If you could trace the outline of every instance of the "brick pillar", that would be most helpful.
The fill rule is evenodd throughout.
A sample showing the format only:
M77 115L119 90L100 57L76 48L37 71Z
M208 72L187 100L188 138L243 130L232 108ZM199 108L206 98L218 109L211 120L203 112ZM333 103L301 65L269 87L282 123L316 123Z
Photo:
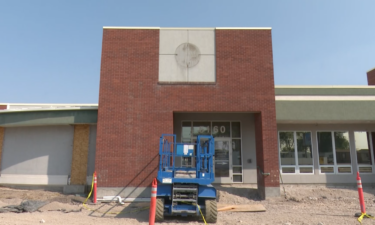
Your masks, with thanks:
M375 85L375 68L367 72L367 75L368 85Z
M73 152L72 154L71 177L71 185L85 185L86 183L88 159L89 143L89 139L90 125L75 125L74 128Z
M257 177L258 191L262 199L265 199L269 197L280 196L279 181L279 168L278 157L276 124L275 122L275 114L271 112L256 113L254 117L255 127L256 149L257 171Z

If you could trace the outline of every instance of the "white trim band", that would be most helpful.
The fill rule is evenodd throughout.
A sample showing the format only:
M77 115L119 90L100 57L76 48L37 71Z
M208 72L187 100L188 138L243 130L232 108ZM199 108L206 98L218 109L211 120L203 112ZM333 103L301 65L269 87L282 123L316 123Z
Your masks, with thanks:
M375 101L375 96L275 96L275 100L278 101Z
M287 89L294 88L308 88L325 89L335 89L346 88L344 89L351 88L368 89L375 89L375 86L361 85L351 85L353 86L347 85L334 85L336 86L330 85L324 85L320 86L314 85L275 85L275 88L281 89L282 88L289 88Z

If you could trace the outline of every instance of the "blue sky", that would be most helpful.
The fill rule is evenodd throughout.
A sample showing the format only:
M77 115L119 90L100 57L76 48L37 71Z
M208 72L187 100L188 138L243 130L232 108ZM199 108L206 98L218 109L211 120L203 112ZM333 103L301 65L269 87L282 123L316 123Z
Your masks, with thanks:
M14 0L1 0L0 8L0 102L5 103L98 103L101 52L102 26L147 26L170 27L272 27L275 85L367 85L366 72L375 67L375 19L374 14L375 0L254 0L233 1L211 0L192 0L188 1L170 0L129 1L111 0L104 1L92 0L67 1L45 0L22 1Z

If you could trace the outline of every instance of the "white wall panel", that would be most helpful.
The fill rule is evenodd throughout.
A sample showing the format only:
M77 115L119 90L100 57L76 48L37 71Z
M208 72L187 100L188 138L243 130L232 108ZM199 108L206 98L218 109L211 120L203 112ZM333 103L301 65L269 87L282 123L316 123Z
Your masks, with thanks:
M65 179L70 173L71 167L73 136L74 130L72 126L34 126L32 127L16 127L6 128L5 133L1 169L2 182L9 181L13 179L17 180L21 176L26 175L36 175L35 180L38 185L44 179L50 180L54 183L62 181L55 181L58 180ZM27 182L32 183L32 176L30 177ZM38 177L39 174L43 177Z

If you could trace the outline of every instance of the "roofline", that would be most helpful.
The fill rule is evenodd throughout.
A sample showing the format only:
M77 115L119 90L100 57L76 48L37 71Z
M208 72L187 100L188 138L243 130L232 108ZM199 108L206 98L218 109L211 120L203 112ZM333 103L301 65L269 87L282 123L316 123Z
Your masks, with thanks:
M367 73L372 71L375 70L375 67L367 71Z
M70 111L79 110L98 110L98 107L93 106L91 107L87 106L89 107L84 107L60 108L44 108L26 109L14 109L0 110L0 114L5 113L26 112L30 112L43 111L67 111L72 110Z
M124 27L118 26L120 27L112 26L103 26L103 29L150 29L169 30L184 30L188 29L203 30L270 30L273 28L269 27Z
M47 105L52 106L98 106L97 102L96 104L72 104L66 103L68 104L62 103L57 103L59 104L52 103L48 104L50 103L39 103L41 104L37 103L1 103L0 101L0 105L19 105L36 106L49 106Z
M347 85L334 85L336 86L330 85L320 85L322 86L313 85L309 86L311 85L275 85L275 88L319 88L323 89L330 88L356 88L371 89L375 89L375 86L363 85L364 86L358 85L351 85L353 86Z

